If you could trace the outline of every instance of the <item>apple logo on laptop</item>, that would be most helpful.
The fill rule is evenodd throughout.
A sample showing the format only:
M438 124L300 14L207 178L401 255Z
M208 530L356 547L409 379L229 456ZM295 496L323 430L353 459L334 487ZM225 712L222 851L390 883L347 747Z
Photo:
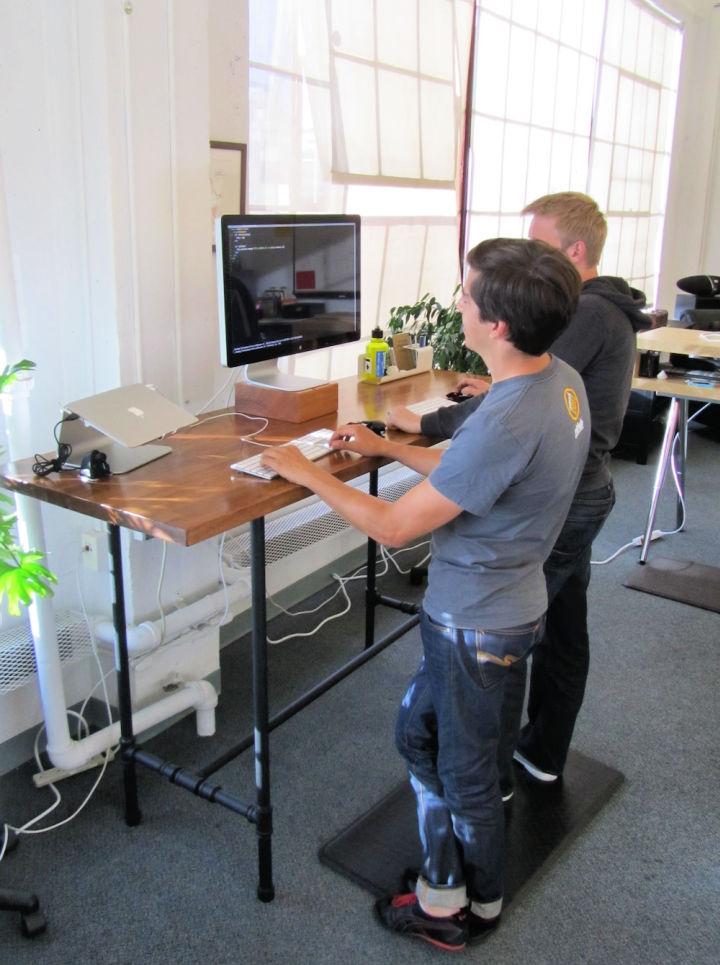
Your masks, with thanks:
M133 415L139 418L144 418L144 411L138 407L132 406L128 406L128 412Z

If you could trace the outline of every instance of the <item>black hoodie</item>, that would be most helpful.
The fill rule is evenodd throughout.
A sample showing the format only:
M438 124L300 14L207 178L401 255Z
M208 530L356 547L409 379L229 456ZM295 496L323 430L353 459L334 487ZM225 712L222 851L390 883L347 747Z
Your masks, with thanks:
M591 441L587 460L577 491L585 492L600 488L610 482L609 452L618 442L628 401L636 354L635 332L650 327L650 319L641 311L646 301L643 293L630 287L622 278L599 276L583 283L577 309L568 326L552 345L551 351L579 372L585 385L591 416ZM481 396L451 407L446 407L422 417L421 426L424 435L448 438L485 397Z

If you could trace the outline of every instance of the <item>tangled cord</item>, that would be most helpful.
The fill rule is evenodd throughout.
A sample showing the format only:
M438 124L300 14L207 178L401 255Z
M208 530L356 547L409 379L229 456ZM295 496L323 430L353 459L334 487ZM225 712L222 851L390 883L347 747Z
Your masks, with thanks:
M72 446L67 443L61 443L58 438L58 429L64 422L73 421L79 417L75 414L70 414L57 422L54 427L53 433L57 446L57 457L53 459L49 459L42 455L35 453L32 467L33 473L39 476L45 476L53 472L60 472L72 453Z

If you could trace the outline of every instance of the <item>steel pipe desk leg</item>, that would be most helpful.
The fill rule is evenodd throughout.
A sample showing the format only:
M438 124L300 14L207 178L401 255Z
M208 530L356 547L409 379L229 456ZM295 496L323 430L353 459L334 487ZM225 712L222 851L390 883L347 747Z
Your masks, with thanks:
M685 500L685 478L687 454L689 400L683 398L678 400L679 405L678 422L678 434L679 438L677 468L678 494L676 509L676 529L684 528L685 514L684 504Z
M377 543L368 537L367 548L365 607L365 649L369 649L374 644L375 630L375 608L377 603L376 582L376 563ZM372 470L369 474L368 492L372 496L378 496L378 470Z
M256 785L258 856L258 879L257 896L261 901L268 902L274 898L275 892L272 877L272 813L270 793L270 771L267 652L265 561L265 535L264 518L251 522L252 634L254 727L254 744Z
M677 430L679 414L679 400L673 396L668 411L666 425L659 459L652 491L651 504L643 539L639 561L643 565L647 559L659 499L671 458L674 438Z
M117 639L117 679L121 734L120 743L125 799L125 821L130 826L137 826L141 821L142 817L138 802L136 768L133 752L135 748L132 718L132 704L129 663L127 643L120 528L115 524L108 524L109 542L114 590L113 611L113 622Z

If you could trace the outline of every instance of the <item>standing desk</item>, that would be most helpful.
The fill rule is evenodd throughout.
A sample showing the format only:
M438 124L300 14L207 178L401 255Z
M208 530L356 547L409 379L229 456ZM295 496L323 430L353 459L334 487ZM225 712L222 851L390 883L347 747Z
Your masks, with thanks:
M679 436L677 468L678 494L675 523L680 530L684 523L685 482L687 455L687 430L689 401L720 403L720 386L705 387L689 384L684 377L652 378L642 377L636 374L632 382L633 389L651 391L671 399L657 468L652 490L650 504L639 560L642 565L647 562L660 494L672 459L675 435ZM637 334L638 361L640 352L650 351L665 352L710 359L720 358L720 341L717 333L688 329L662 327ZM716 580L720 586L720 570L694 564L696 571L690 569L691 563L671 566L673 573L665 569L660 572L631 578L625 583L629 586L696 605L692 588L692 581ZM687 588L682 588L681 581L687 581ZM672 561L665 561L666 568Z
M272 867L272 812L270 790L270 732L399 638L418 622L417 606L377 594L375 582L376 543L368 539L364 650L270 719L268 705L264 519L269 514L307 498L308 490L280 478L268 481L232 472L229 464L257 452L257 447L240 439L258 424L228 413L227 418L215 419L179 430L164 441L173 447L170 454L126 474L85 482L76 472L34 476L31 459L10 463L0 469L0 483L9 490L104 521L108 524L114 595L113 617L118 643L117 669L125 820L131 826L141 823L135 768L138 763L202 798L231 809L256 826L258 849L258 897L265 902L274 898ZM120 532L121 526L187 547L248 523L251 529L253 734L195 773L138 748L133 731ZM281 443L319 427L333 427L352 420L383 419L388 408L446 394L457 382L457 374L434 371L380 385L361 383L354 377L339 381L339 412L299 424L272 420L259 437L266 443ZM255 801L249 804L207 779L250 746L255 746ZM369 473L369 493L378 494L378 469L390 461L332 452L318 464L344 482ZM374 640L374 611L380 603L408 613L410 618L381 640ZM429 446L424 436L401 435L409 444Z
M651 391L671 399L652 495L640 559L644 563L647 558L659 496L670 462L674 435L679 432L679 455L677 472L679 485L677 512L677 526L681 527L683 519L684 486L687 452L688 401L720 402L720 386L706 387L691 385L682 377L654 378L636 376L632 380L633 389ZM720 358L720 341L716 338L709 340L703 336L717 336L717 333L686 329L663 327L637 334L638 352L655 351L712 359Z

